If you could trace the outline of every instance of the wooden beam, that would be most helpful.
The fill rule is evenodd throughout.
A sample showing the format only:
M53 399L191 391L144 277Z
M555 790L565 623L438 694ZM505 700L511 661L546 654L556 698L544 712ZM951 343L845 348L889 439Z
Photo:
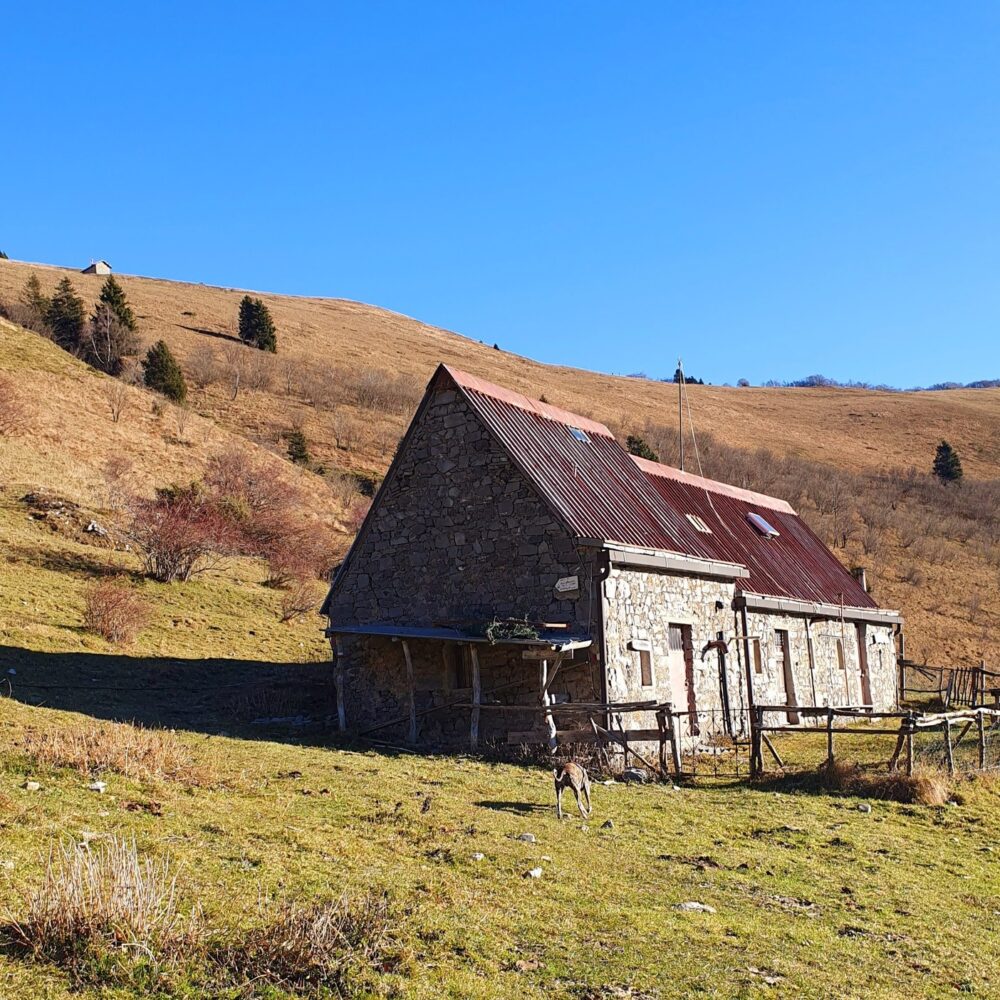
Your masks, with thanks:
M343 641L341 636L337 635L334 640L336 660L335 673L335 684L337 701L338 721L338 727L341 732L346 731L346 707L344 701L344 677L345 673Z
M401 643L405 661L407 677L409 701L409 727L408 742L412 744L416 743L417 729L414 671L410 649L408 641L404 639Z
M473 752L478 750L481 695L481 685L480 666L478 652L474 644L469 645L472 669L472 702L473 706L471 714L470 731L470 743Z
M550 749L555 749L557 743L556 738L556 726L551 711L548 687L549 682L548 673L548 662L545 658L539 661L539 679L541 704L544 710L544 720L548 735L547 742Z

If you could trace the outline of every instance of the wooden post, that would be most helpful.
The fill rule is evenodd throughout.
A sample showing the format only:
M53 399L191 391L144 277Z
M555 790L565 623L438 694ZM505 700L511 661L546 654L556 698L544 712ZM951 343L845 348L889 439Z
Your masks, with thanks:
M667 728L665 712L662 708L656 711L657 724L659 732L659 745L658 762L662 779L666 779L668 774L666 755L667 738Z
M906 759L907 761L906 768L908 776L912 776L914 767L913 741L914 731L913 717L912 714L906 721Z
M412 744L416 743L417 731L417 723L415 697L415 688L413 664L410 649L407 640L403 639L401 643L404 655L406 667L409 699L409 725L408 742Z
M954 762L952 741L951 732L951 723L950 719L945 719L944 723L946 756L948 773L954 775Z
M986 746L984 717L982 712L977 712L978 748L978 765L980 770L984 770L986 761Z
M827 763L828 768L833 766L834 762L834 732L833 728L834 720L834 711L832 707L828 707L827 712L827 748L828 752Z
M674 771L676 778L680 779L682 772L682 764L679 740L679 715L673 712L672 703L667 703L666 710L670 720L670 730L669 735L671 746L671 752Z
M545 724L548 731L548 745L550 749L554 750L557 744L556 735L556 726L549 707L551 703L548 688L549 681L548 674L548 659L541 659L539 663L539 676L541 704L545 710L544 717Z
M750 764L752 780L759 778L763 772L762 749L762 730L764 713L760 707L755 706L751 718L752 727L751 742L751 759Z
M334 641L336 659L335 674L335 685L337 701L338 721L338 727L341 732L346 731L346 707L344 701L344 677L345 671L343 642L342 637L338 635Z
M473 706L471 714L470 735L471 748L475 752L478 748L481 695L481 688L480 667L477 648L471 643L469 647L472 669L472 694Z

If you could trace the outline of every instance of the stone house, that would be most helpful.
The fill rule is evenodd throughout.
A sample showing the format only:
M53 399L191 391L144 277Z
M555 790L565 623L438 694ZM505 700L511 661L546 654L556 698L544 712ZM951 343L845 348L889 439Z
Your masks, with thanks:
M97 261L92 261L87 267L83 269L81 273L86 274L105 275L109 275L113 272L110 264L102 259Z
M690 741L744 733L753 705L779 705L789 724L800 722L797 705L850 705L889 710L897 704L895 635L902 625L898 612L883 610L785 502L630 456L604 425L441 365L433 377L352 548L335 576L323 608L334 650L341 726L436 745L548 741L578 729L591 708L609 726L608 704L670 703ZM640 711L619 717L624 728L645 729L655 717Z

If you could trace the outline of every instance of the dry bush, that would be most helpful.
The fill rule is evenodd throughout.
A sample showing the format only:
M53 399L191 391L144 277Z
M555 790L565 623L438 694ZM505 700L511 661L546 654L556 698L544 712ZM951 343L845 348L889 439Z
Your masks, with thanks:
M916 566L911 564L907 567L902 576L904 581L914 586L921 586L925 581L925 577L922 571Z
M80 727L68 729L27 730L20 747L37 765L72 768L86 775L113 772L135 780L172 780L194 785L204 785L213 782L213 773L206 766L196 763L191 754L172 731L145 728L127 723L91 723Z
M20 391L11 377L0 374L0 436L11 437L26 433L30 428L31 422L26 404Z
M86 628L113 643L131 643L148 623L150 615L150 605L136 590L120 580L104 579L88 585L85 595L84 623Z
M175 405L173 408L178 440L182 442L187 441L187 432L192 416L192 411L187 405Z
M279 619L283 624L313 612L317 607L321 599L322 595L314 579L298 578L291 581L282 596L281 601Z
M423 394L423 387L416 378L404 374L391 375L383 371L369 369L358 372L339 371L338 382L345 387L360 408L379 412L408 413L415 409Z
M352 504L348 511L346 520L348 528L355 533L360 530L371 507L371 500L363 497L358 497Z
M259 391L268 391L273 384L275 373L274 365L275 361L274 355L256 349L247 356L244 366L243 383L247 389Z
M108 459L103 466L102 471L109 508L114 511L119 512L127 509L129 498L135 489L135 474L132 460L125 456L119 454Z
M340 472L330 472L324 479L332 495L342 506L347 507L358 494L358 483L354 477Z
M118 379L114 379L107 388L106 395L113 423L118 423L121 417L127 410L131 401L130 388Z
M386 895L367 894L356 899L345 896L335 901L301 905L293 903L282 904L276 916L216 950L213 956L225 982L267 985L298 993L327 988L341 996L348 995L350 975L359 970L383 965L386 958L392 924L391 908Z
M882 547L883 533L881 529L873 525L867 524L862 533L862 546L866 555L876 555L880 552Z
M358 421L346 408L337 408L331 417L330 428L336 447L343 450L351 451L355 450L359 430Z
M965 608L967 612L969 622L975 624L980 615L982 608L982 594L977 590L973 590L967 597L965 603Z
M236 400L245 373L248 355L248 349L241 343L230 343L225 346L222 353L221 372L228 385L232 400Z
M938 806L944 805L950 797L950 785L945 775L935 771L923 770L909 776L900 771L886 772L863 771L859 766L838 762L824 764L820 770L820 776L824 789L873 799Z
M8 925L7 931L14 944L38 959L52 962L70 970L79 981L127 977L130 968L139 965L155 970L163 962L180 957L196 941L197 919L180 915L177 904L176 881L169 858L158 861L139 858L135 842L113 837L96 848L74 844L63 845L51 853L42 886L27 898L27 916Z
M212 346L208 344L202 344L195 347L189 354L187 358L187 378L196 386L203 389L219 381L223 376L218 356Z
M922 561L934 565L941 565L951 560L952 554L949 546L944 538L935 536L924 536L913 547L914 554Z

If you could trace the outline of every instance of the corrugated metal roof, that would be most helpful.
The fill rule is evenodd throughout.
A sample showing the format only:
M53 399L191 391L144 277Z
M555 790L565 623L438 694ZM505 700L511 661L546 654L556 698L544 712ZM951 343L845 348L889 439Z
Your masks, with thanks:
M578 537L672 552L747 566L751 577L739 584L745 592L863 608L878 606L785 501L696 476L630 456L604 425L531 399L442 364L437 377L447 375L544 498ZM778 538L765 538L747 521L747 513L766 509L766 519L781 533ZM688 513L702 519L712 533L701 532L687 518ZM574 427L584 431L589 441L579 441L569 431Z

